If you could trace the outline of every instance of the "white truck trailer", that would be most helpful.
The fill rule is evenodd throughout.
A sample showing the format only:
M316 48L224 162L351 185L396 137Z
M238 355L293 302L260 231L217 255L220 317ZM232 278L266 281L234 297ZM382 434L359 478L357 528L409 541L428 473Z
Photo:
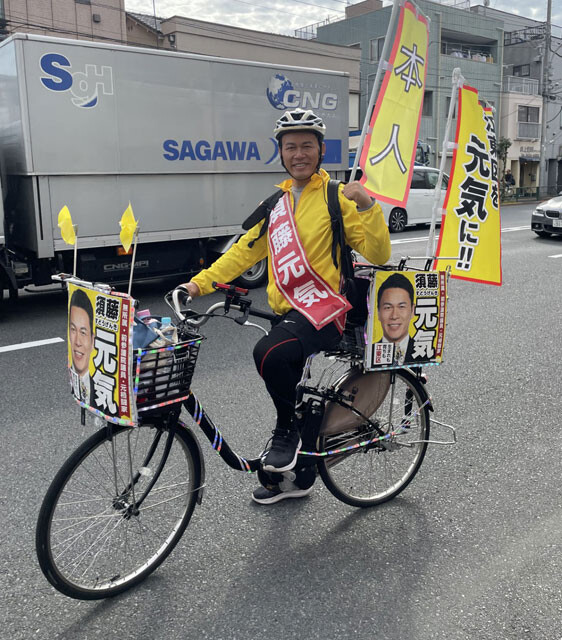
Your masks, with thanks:
M0 288L14 293L23 286L49 284L54 271L72 272L72 249L61 240L57 213L66 204L78 229L78 275L86 280L117 282L128 281L131 259L120 250L119 220L130 201L139 224L139 241L135 265L136 279L195 272L212 260L241 234L241 223L264 197L272 193L283 174L272 130L274 122L287 108L313 108L325 119L328 130L324 167L330 172L345 169L348 156L348 75L343 73L22 34L17 34L0 43L0 169L4 199L3 244L0 248ZM259 269L245 275L247 284L259 283L265 274Z

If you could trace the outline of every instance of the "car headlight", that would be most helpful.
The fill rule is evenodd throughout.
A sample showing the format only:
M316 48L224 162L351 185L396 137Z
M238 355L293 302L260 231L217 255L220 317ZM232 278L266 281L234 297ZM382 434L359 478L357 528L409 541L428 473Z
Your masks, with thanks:
M544 213L543 210L537 208L536 210L535 208L534 214L535 216L544 217Z

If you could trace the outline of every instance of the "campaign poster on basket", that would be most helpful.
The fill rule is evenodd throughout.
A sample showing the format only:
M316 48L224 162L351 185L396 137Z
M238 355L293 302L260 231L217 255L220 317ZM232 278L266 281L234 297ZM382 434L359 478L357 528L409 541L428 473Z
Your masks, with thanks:
M371 286L369 297L369 318L367 328L365 359L365 369L394 368L405 366L420 366L442 362L445 332L447 289L447 276L445 272L433 271L377 271Z
M69 283L68 320L68 365L73 396L81 406L101 417L114 423L134 425L137 421L137 413L133 392L131 369L131 331L133 316L133 301L129 296L115 292L109 293L98 288Z

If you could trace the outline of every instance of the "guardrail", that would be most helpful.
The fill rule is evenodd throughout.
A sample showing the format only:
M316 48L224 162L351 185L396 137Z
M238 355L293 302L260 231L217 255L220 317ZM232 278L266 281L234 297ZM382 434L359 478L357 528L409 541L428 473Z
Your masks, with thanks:
M555 196L562 190L556 188L556 186L536 187L527 187L503 187L500 191L500 202L503 203L533 201L541 201L546 200Z

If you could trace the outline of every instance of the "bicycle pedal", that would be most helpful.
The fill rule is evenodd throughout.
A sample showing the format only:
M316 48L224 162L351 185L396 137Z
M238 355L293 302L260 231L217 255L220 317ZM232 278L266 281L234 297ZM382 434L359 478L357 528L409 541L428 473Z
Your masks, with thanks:
M293 470L289 470L289 471L282 472L281 475L286 479L292 482L294 482L296 478L296 474Z

